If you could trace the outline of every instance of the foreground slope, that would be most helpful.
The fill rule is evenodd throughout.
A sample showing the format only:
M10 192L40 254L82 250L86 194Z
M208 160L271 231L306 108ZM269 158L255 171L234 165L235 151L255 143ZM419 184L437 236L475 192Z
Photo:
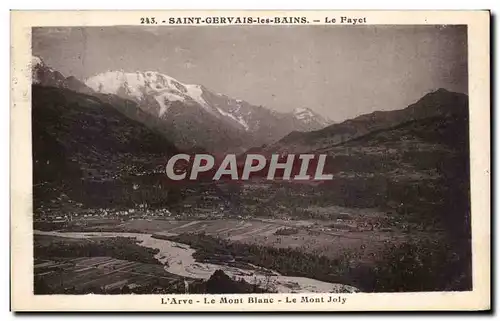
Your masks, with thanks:
M125 199L130 202L134 186L154 173L162 170L167 158L177 152L177 148L162 135L125 116L109 104L91 96L64 89L34 85L32 92L32 128L34 185L35 201L48 201L63 194L88 206L110 202L119 204Z

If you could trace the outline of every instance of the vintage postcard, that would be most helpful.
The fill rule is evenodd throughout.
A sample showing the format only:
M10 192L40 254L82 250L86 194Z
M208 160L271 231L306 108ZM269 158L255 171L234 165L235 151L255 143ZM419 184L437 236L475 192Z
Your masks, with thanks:
M353 311L490 310L490 12L483 11L11 11L11 310L18 311Z

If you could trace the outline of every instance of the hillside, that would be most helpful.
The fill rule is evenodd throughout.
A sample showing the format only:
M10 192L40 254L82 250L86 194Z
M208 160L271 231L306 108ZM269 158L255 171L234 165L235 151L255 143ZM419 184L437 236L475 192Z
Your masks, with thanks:
M266 153L279 152L298 153L324 149L339 144L375 131L390 128L406 122L437 116L442 116L458 114L463 114L467 112L467 95L450 92L444 89L439 89L434 92L427 94L415 103L402 110L388 111L378 111L368 114L359 116L353 119L329 126L319 130L305 133L299 132L293 132L277 142L268 146L263 149Z
M303 183L295 182L276 182L265 189L245 188L241 193L242 197L239 201L244 214L284 217L332 219L338 212L334 208L372 209L386 213L380 220L385 227L403 227L409 224L418 229L445 229L457 237L469 235L469 154L468 105L466 96L442 91L438 91L425 97L416 104L394 114L387 112L375 117L379 122L364 122L371 116L363 116L347 123L352 124L362 124L366 128L370 123L372 131L339 143L332 143L328 135L346 124L334 125L322 131L297 135L307 139L308 145L292 145L305 153L316 154L328 154L324 172L334 174L331 181ZM382 124L392 124L407 118L411 119L382 129ZM291 146L282 139L280 147ZM325 134L314 139L312 135Z
M119 204L133 196L133 186L162 170L168 157L177 152L177 148L159 133L125 116L109 104L91 96L64 89L34 85L32 92L32 128L34 184L35 203L40 206L37 201L47 202L63 194L76 202L80 202L90 207L109 202Z

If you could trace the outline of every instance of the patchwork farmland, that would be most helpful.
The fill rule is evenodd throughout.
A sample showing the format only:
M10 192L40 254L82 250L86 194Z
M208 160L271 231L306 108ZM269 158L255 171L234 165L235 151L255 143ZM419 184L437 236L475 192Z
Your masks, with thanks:
M354 223L337 220L326 221L322 220L308 220L254 219L197 220L186 221L170 220L155 220L137 219L126 221L120 224L111 221L108 225L103 219L94 226L90 220L85 221L85 225L75 222L60 230L62 231L119 232L173 235L188 234L197 234L201 233L236 242L280 248L297 248L308 253L320 253L331 258L336 258L343 255L347 251L352 252L361 257L368 259L373 256L388 243L397 244L417 238L424 239L430 235L424 231L420 232L416 231L408 234L396 229L382 231L378 230L374 231L358 229L356 232L348 227ZM293 233L283 235L279 230L286 229L293 229ZM439 237L439 232L434 232L433 237Z
M71 259L65 258L55 258L51 260L36 260L34 267L34 271L37 288L35 292L39 291L43 293L43 286L48 286L56 292L61 293L68 291L72 293L87 293L91 292L98 293L102 292L111 294L116 293L122 293L124 289L134 290L136 291L142 288L173 286L178 283L179 277L165 271L162 265L156 264L147 264L117 259L110 257L80 257Z

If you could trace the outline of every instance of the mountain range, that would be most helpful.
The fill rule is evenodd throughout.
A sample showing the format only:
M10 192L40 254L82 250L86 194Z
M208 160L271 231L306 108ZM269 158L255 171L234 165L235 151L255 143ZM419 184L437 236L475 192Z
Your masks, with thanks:
M352 119L347 120L341 123L331 125L318 130L307 132L294 131L278 141L262 148L261 152L273 153L277 152L300 153L325 150L330 147L344 143L375 131L390 128L406 122L439 116L449 116L457 114L462 115L468 112L467 95L458 93L450 92L442 88L427 94L419 100L406 108L400 110L386 111L376 111L372 113L362 115Z
M220 93L216 93L200 85L184 84L169 76L153 71L129 73L121 71L109 71L89 78L85 81L86 85L98 93L115 95L136 102L139 108L161 121L168 134L179 147L185 149L193 149L201 146L212 153L241 152L251 147L271 143L279 139L294 130L305 131L319 129L332 123L321 116L306 108L297 109L291 113L279 113L261 106L256 106L242 100L232 98Z
M90 77L83 82L72 76L67 77L49 67L38 57L33 57L33 84L69 89L78 92L93 95L114 104L116 108L124 107L123 113L159 130L180 148L186 150L204 150L213 153L241 152L251 147L272 143L294 130L305 131L320 129L333 122L305 107L297 108L289 113L281 113L212 91L201 85L185 84L167 75L152 71L129 73L121 71L109 71Z
M294 113L279 113L212 92L201 86L183 84L170 77L156 73L139 73L125 81L121 72L105 73L82 82L73 77L65 77L35 58L33 67L32 124L35 207L63 193L89 206L130 206L143 202L165 206L178 196L183 187L170 185L164 181L164 166L169 156L183 150L217 152L250 148L245 152L328 154L325 171L334 174L334 180L310 188L296 184L290 189L312 198L309 202L326 206L375 207L390 211L404 204L404 209L422 215L446 214L455 223L458 211L465 222L468 194L468 96L439 89L427 94L413 104L401 110L375 112L321 128L326 122L306 108L297 109ZM304 198L287 197L280 199L268 190L268 201L258 206L258 213L276 213L291 205L289 213L297 212ZM236 212L244 213L246 204L236 193L231 199L236 199ZM308 123L322 129L306 132L297 131ZM104 75L119 77L102 85ZM276 139L280 130L284 137ZM291 133L285 128L295 128Z
M133 186L144 178L153 176L162 170L169 156L180 151L187 152L211 152L242 151L249 147L280 138L285 135L293 128L317 128L327 123L324 119L307 109L301 109L293 113L279 113L219 94L215 94L199 85L185 85L170 77L156 73L137 73L133 79L140 79L140 85L129 79L125 81L121 72L109 72L90 78L83 82L72 76L67 77L47 65L39 57L32 57L32 106L34 186L39 196L49 193L47 199L63 191L80 200L102 204L134 194ZM153 186L155 198L160 201L167 198L168 188L163 187L161 177L143 184ZM118 77L114 83L109 81L110 75ZM108 81L103 83L103 76Z

